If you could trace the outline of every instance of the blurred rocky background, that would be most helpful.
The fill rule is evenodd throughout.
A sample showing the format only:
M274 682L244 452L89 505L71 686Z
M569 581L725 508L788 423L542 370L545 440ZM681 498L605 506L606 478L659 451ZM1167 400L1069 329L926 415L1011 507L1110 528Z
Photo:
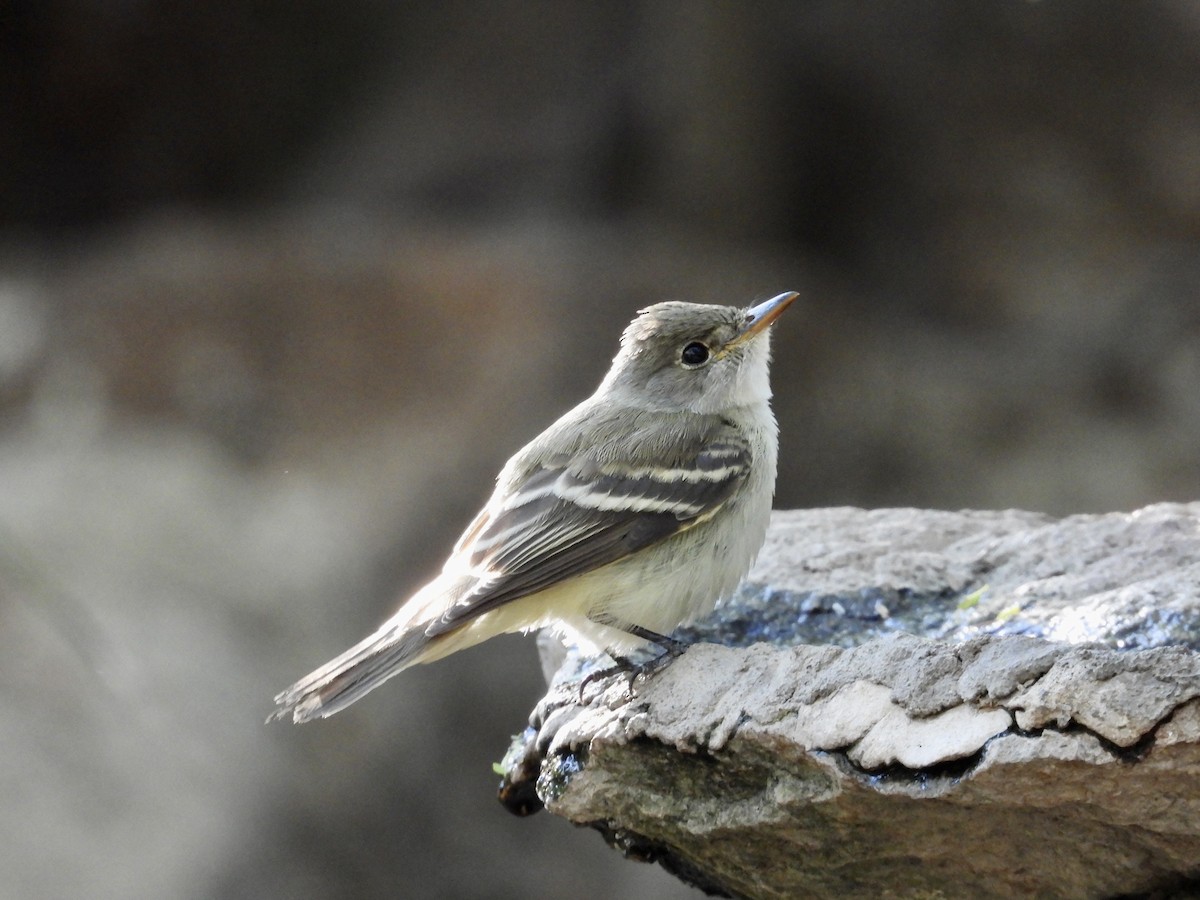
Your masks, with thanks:
M509 454L595 386L635 309L665 298L742 304L793 288L807 299L777 326L774 380L783 441L777 506L1019 507L1061 514L1197 498L1200 477L1200 11L1179 2L803 3L612 2L269 3L48 0L0 4L0 897L600 898L692 896L658 869L622 862L593 835L544 816L515 820L496 803L492 768L543 689L532 639L511 637L408 674L334 719L302 728L262 723L275 692L356 640L435 570Z

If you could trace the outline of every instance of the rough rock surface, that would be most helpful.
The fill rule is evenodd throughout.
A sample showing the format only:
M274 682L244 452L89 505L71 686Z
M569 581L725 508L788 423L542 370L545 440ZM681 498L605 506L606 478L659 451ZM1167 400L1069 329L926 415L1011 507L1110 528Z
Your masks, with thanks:
M579 680L595 663L570 652L526 731L510 749L501 800L522 813L541 808L595 828L632 856L657 861L707 892L734 897L1188 896L1200 883L1200 503L1157 505L1134 513L1052 519L1030 513L831 509L777 514L764 553L740 597L688 636L724 643L699 644L630 692L624 675L593 681L579 698Z

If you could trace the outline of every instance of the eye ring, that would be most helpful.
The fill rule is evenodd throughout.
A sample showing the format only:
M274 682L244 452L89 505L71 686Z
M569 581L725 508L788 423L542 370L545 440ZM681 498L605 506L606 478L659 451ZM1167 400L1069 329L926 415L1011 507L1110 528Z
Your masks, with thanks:
M703 366L711 360L711 351L707 345L698 341L693 341L684 346L680 354L680 362L686 368L694 369Z

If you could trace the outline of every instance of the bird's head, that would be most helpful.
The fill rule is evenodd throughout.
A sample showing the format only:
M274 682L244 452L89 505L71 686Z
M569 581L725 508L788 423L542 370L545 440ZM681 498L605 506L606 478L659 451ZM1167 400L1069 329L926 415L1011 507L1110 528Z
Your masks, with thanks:
M643 309L622 334L621 348L605 381L609 388L620 391L626 402L643 408L711 414L767 401L771 396L768 374L770 325L799 295L789 291L750 308L698 304L670 301Z

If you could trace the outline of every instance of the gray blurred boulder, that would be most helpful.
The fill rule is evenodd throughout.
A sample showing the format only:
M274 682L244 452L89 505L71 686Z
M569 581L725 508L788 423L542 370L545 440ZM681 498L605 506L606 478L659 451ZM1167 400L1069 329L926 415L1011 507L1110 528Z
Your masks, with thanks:
M592 683L579 704L578 679L595 664L570 651L527 729L510 750L501 799L527 813L540 807L594 828L629 855L655 861L710 893L734 897L1021 896L1090 897L1128 895L1183 896L1200 885L1200 503L1156 505L1133 513L1050 518L1030 513L834 509L777 513L767 545L741 596L689 636L705 641L630 693L623 675Z

